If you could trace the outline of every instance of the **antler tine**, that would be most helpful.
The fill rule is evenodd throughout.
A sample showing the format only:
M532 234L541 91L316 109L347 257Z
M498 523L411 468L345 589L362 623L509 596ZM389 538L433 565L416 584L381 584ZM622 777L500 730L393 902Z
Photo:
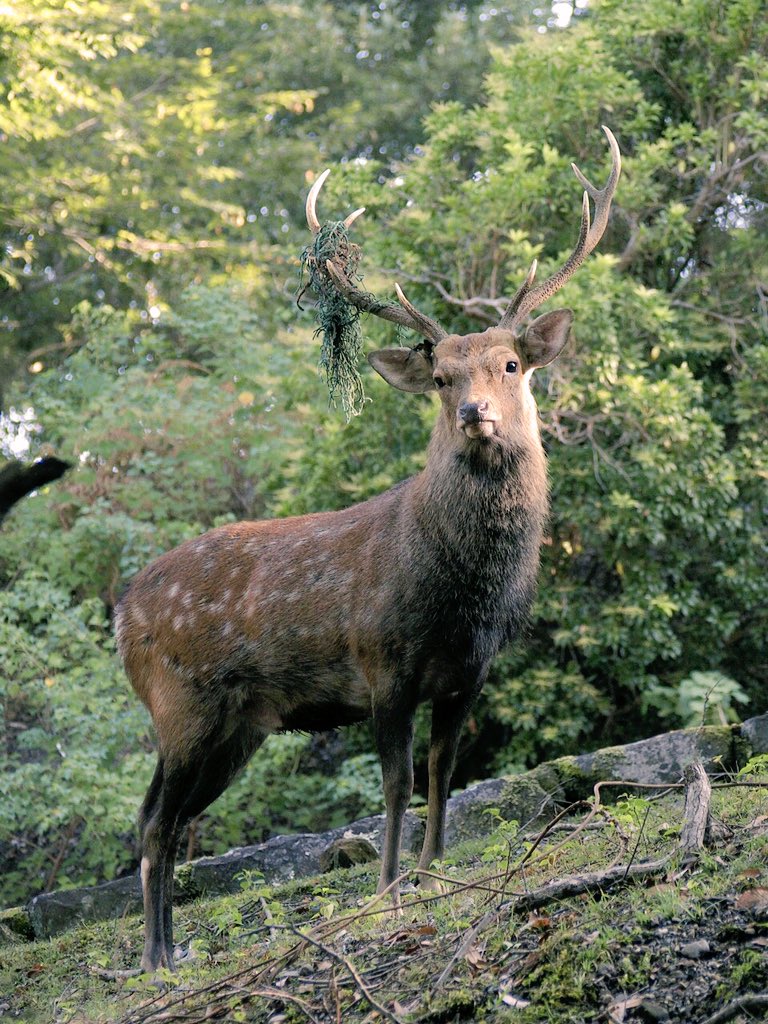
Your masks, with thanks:
M578 240L571 254L563 266L544 282L531 290L532 277L530 273L502 317L499 326L512 330L534 309L557 292L570 278L600 241L607 225L611 203L621 173L621 157L618 143L609 128L602 126L610 147L612 162L611 172L603 189L597 189L583 174L576 165L572 164L573 171L584 189L580 230ZM595 207L594 221L590 224L589 197L593 200Z
M443 338L447 336L447 332L438 323L416 309L406 297L398 283L395 283L395 291L400 304L418 326L414 328L431 343L436 344Z
M533 283L538 265L538 261L534 258L526 278L513 298L504 315L505 317L509 317L516 312L520 304L525 296L529 291Z
M336 288L348 302L363 312L368 312L388 321L415 331L424 337L432 347L448 334L438 323L416 309L405 297L398 285L395 286L401 306L379 301L374 296L359 289L348 279L344 268L332 260L326 260L325 267L328 275ZM306 216L308 225L314 237L318 234L321 227L316 211L317 197L331 170L325 170L314 182L307 197L306 206ZM364 206L348 215L343 223L348 228L366 211Z
M321 226L316 213L316 205L317 197L325 181L330 173L330 169L327 169L320 174L313 184L308 194L305 207L307 223L314 237L319 233Z
M363 207L354 211L346 217L343 223L346 229L349 229L352 225L365 211L367 207Z

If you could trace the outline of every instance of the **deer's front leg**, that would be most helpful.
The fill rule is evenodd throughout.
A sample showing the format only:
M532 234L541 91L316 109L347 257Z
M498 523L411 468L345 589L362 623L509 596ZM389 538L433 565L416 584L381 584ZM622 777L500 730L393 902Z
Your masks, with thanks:
M460 736L479 685L471 692L433 700L429 762L428 816L424 843L418 865L419 869L428 870L433 862L443 856L444 847L446 807ZM439 889L439 881L423 874L418 882L423 889Z
M377 892L385 890L398 876L400 848L404 816L411 799L413 788L412 742L413 738L413 708L391 700L384 699L374 703L373 721L376 743L381 762L386 813L386 824L381 869ZM392 894L393 902L396 907L400 906L399 887L394 887Z

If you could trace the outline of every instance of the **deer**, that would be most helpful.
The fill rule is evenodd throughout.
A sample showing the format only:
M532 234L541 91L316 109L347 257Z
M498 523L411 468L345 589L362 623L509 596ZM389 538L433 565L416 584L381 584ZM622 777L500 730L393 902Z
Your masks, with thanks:
M172 906L174 862L182 829L221 794L270 733L288 730L322 731L371 718L381 767L386 818L377 893L390 892L395 911L400 907L399 860L403 819L413 791L412 725L418 704L431 701L427 821L417 872L425 889L435 887L428 868L444 854L447 798L462 729L497 652L521 635L531 612L548 509L547 473L536 404L529 384L534 371L551 363L566 345L574 315L569 308L545 312L523 326L531 313L565 284L603 237L621 168L620 150L611 130L604 128L613 161L606 185L598 190L573 163L572 169L584 189L579 239L562 267L535 286L536 260L496 326L465 335L449 334L439 323L415 308L396 283L397 304L382 303L358 288L340 263L329 260L324 269L335 286L356 308L415 331L423 340L417 345L372 351L368 362L393 388L412 393L437 392L439 407L423 471L375 497L342 510L220 526L161 555L133 579L115 612L116 642L132 687L150 712L157 738L157 764L139 814L145 937L142 970L174 969ZM314 235L320 230L315 204L328 171L317 179L306 200L307 224ZM345 222L349 226L364 210L356 210Z

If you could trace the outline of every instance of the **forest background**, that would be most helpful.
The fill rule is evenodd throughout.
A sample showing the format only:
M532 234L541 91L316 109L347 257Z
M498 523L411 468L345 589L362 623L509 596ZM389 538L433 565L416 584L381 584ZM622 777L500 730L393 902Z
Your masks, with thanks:
M68 475L17 505L0 532L0 905L51 887L104 880L136 869L133 822L155 760L149 719L128 688L110 636L110 614L126 581L160 552L218 523L344 507L419 471L437 404L432 396L401 396L366 372L364 411L347 423L320 379L310 299L296 306L306 187L326 165L334 170L321 198L321 219L368 207L355 229L366 287L387 298L397 278L418 306L459 332L492 325L536 256L548 274L576 241L581 195L569 161L598 183L608 174L608 153L599 125L611 126L624 153L624 171L606 237L557 302L575 310L575 335L565 355L535 381L550 469L553 508L534 619L527 640L500 657L463 741L455 784L534 765L538 760L708 719L725 720L766 711L768 402L768 13L764 0L577 0L573 4L324 0L265 3L235 0L22 0L0 8L4 44L0 64L0 292L0 460L54 454L74 464ZM190 831L184 856L212 852L282 832L328 827L381 808L378 767L366 726L326 736L274 736L242 776ZM369 348L395 343L384 323L362 324ZM417 787L424 793L426 729L419 724Z

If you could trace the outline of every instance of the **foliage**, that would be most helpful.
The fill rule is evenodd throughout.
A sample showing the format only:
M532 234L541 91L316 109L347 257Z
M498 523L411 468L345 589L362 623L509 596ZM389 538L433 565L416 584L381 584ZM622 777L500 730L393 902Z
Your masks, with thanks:
M561 31L524 5L310 2L172 4L167 0L114 0L81 6L27 0L0 12L6 41L0 72L0 167L3 171L0 356L4 443L30 435L30 457L54 452L77 465L65 479L17 505L0 534L0 674L5 727L0 844L6 900L48 884L106 878L135 866L132 821L153 761L146 717L129 694L114 655L107 620L125 582L157 554L219 522L336 508L367 498L420 469L436 407L433 396L401 396L365 369L364 413L346 425L323 394L310 312L296 309L305 172L335 165L319 210L324 221L367 206L354 231L367 287L384 298L398 278L415 304L455 331L479 330L495 321L535 256L543 278L561 264L576 239L580 191L567 166L572 159L599 185L608 171L599 123L611 125L623 148L624 170L606 238L557 300L575 309L575 343L535 380L550 464L552 515L544 550L539 600L525 641L499 659L462 749L457 783L598 743L636 738L665 725L764 712L764 645L768 627L768 540L765 529L768 383L766 280L768 29L761 0L651 0L643 5L594 0ZM370 735L358 728L337 749L330 772L315 765L307 737L275 737L195 830L199 851L264 837L268 831L334 823L381 806ZM394 333L379 322L362 320L366 346L391 345ZM423 778L427 717L419 724L417 778Z
M748 698L741 686L734 680L713 672L694 672L679 683L676 692L667 687L652 687L644 696L644 707L654 707L662 718L674 725L695 726L706 724L723 725L740 720L736 704L747 704Z
M0 789L0 856L3 866L3 900L17 901L51 886L113 877L132 861L130 831L139 795L150 779L151 765L140 738L146 735L145 717L130 695L106 629L101 603L92 597L75 606L66 591L31 571L10 588L0 592L0 648L4 653L0 684L4 732Z
M491 18L452 4L437 5L419 40L407 31L409 11L385 4L363 12L354 4L268 2L201 0L183 5L169 0L118 0L78 5L76 19L67 0L25 0L0 11L5 43L0 76L0 166L4 183L0 219L3 241L0 269L4 314L0 368L50 360L71 307L83 300L149 309L199 275L218 274L250 281L264 275L285 278L287 234L295 254L305 170L353 154L401 156L421 140L420 122L431 100L460 97L467 103L478 97L488 59L487 39L509 40L524 17L522 3L500 6Z

